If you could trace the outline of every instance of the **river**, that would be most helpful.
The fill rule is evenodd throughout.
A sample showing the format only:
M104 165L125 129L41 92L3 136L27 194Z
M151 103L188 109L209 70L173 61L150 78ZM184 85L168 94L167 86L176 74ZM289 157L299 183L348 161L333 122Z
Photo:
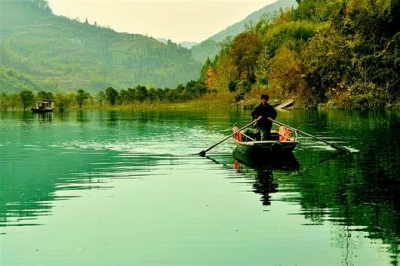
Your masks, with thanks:
M277 120L327 141L350 149L351 153L341 153L325 143L299 134L299 144L285 166L257 167L236 160L233 140L228 139L207 152L206 157L196 155L230 135L232 124L246 125L250 120L248 111L196 111L162 110L149 112L83 111L60 113L56 112L43 115L18 112L0 113L0 262L1 266L16 265L97 265L314 265L400 265L400 113L395 111L388 112L317 111L305 110L279 111Z

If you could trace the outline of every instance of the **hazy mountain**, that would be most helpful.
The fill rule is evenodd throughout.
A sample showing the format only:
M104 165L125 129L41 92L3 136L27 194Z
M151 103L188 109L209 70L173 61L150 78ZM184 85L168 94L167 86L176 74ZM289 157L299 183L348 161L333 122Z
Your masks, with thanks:
M240 33L246 30L246 25L251 25L257 23L260 19L265 18L269 19L273 17L280 9L283 9L297 6L296 0L279 0L272 4L266 6L257 11L252 13L242 20L228 27L224 30L217 33L199 44L194 46L191 50L192 50L193 58L198 61L204 63L207 57L213 58L221 49L220 43L224 41L228 38L233 38Z
M180 42L179 45L188 49L190 49L194 46L198 44L197 42L183 41L185 42Z
M0 0L0 92L20 91L21 89L44 90L52 91L61 90L68 91L82 89L93 91L105 90L109 85L119 90L142 85L149 87L172 88L199 78L201 67L207 57L213 57L220 49L218 43L230 36L235 36L245 30L245 25L257 21L264 16L272 16L274 11L296 4L295 0L280 0L276 3L269 5L250 15L241 21L216 34L200 44L185 42L176 44L168 40L161 40L137 34L119 33L109 28L105 28L54 15L48 6L46 0L18 0L6 1Z
M170 41L163 43L153 38L136 34L118 33L111 29L85 23L54 15L43 0L14 0L12 1L0 1L0 68L1 72L0 91L19 91L21 87L36 90L77 90L81 88L93 91L105 90L109 85L119 90L142 85L149 87L174 88L179 84L184 84L191 80L198 80L202 64L192 59L190 51ZM14 77L19 77L20 83L9 81Z
M180 46L185 48L190 49L197 44L199 43L196 42L184 41L177 44L180 45ZM157 38L157 40L165 44L169 43L168 42L168 39L162 38Z

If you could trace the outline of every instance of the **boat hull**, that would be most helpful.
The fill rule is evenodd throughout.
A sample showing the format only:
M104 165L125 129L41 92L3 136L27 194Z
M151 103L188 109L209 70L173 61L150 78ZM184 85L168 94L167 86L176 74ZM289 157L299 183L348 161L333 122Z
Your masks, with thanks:
M54 109L53 108L51 109L33 108L31 108L31 111L34 113L40 113L53 112Z
M287 150L288 151L272 152L268 150L264 150L244 149L238 146L234 149L233 154L234 159L243 164L247 166L252 168L263 169L270 169L291 170L295 170L299 169L299 163L295 157L294 152Z
M235 140L236 146L240 149L246 152L259 153L268 153L275 154L291 152L295 149L298 143L299 142L289 141L282 142L280 141L250 141L246 142Z

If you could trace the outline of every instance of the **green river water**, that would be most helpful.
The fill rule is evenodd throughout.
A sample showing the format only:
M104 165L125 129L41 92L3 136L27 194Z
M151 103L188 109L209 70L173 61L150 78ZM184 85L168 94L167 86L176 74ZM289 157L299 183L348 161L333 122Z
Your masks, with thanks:
M300 111L279 111L277 120L306 132L350 149L352 153L340 153L325 143L301 135L293 158L288 158L296 167L257 167L235 160L233 140L228 139L208 152L206 157L195 155L231 134L231 125L236 122L243 126L250 121L249 111L162 111L140 112L89 111L60 113L56 112L44 115L18 112L0 113L0 265L56 266L61 265L294 265L315 266L332 265L400 265L400 112Z

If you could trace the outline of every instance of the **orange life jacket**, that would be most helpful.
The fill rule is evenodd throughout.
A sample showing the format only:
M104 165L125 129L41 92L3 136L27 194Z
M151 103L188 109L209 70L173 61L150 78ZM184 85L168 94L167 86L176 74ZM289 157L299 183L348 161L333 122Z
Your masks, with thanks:
M242 140L242 135L238 127L239 126L234 125L236 126L233 126L233 131L235 134L233 136L234 139L241 142Z
M279 141L284 142L290 140L290 131L287 127L281 126L279 128L279 132L280 138L279 136Z

